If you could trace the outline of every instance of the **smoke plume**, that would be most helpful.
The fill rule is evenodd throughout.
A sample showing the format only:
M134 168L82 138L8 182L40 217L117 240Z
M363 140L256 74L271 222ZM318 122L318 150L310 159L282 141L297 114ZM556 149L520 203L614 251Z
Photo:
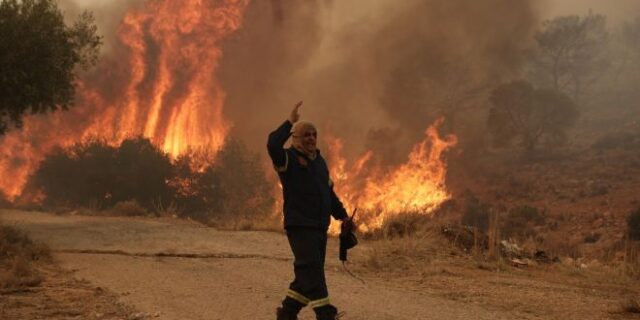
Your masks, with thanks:
M0 185L4 193L14 196L19 193L28 175L47 152L58 145L66 145L96 135L115 143L131 135L145 135L174 155L191 146L211 146L215 151L229 130L256 150L263 150L267 134L286 118L293 104L300 99L305 101L302 111L303 119L317 123L321 136L326 133L344 140L345 154L352 158L368 149L385 153L384 162L401 162L412 146L424 136L425 129L438 118L444 116L448 131L456 134L456 116L459 109L476 107L485 87L517 73L522 59L522 54L538 21L534 1L486 0L435 1L429 0L384 1L278 0L249 2L240 0L210 1L96 1L88 3L79 0L61 3L70 17L85 8L92 10L106 42L99 67L81 77L75 106L71 111L26 119L24 129L1 137L0 172L5 176L14 176L17 180Z
M399 153L386 155L403 159L410 146L422 137L427 126L440 116L454 117L456 111L472 103L487 84L499 82L517 73L523 57L523 52L538 21L533 1L492 0L488 1L431 1L419 0L397 1L274 1L253 1L246 11L244 26L225 45L220 77L228 96L225 112L235 125L234 130L252 145L262 148L267 132L285 119L292 105L299 100L306 101L301 110L303 118L317 123L318 127L346 140L346 151L352 156L363 151L365 147L388 149L387 143L395 143Z

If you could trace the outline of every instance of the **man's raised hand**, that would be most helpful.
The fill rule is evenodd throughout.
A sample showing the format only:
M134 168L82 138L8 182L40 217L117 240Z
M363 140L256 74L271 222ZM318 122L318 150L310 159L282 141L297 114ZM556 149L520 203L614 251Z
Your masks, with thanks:
M299 111L298 111L300 107L303 103L303 101L300 101L296 103L290 115L289 120L292 124L295 124L300 118Z

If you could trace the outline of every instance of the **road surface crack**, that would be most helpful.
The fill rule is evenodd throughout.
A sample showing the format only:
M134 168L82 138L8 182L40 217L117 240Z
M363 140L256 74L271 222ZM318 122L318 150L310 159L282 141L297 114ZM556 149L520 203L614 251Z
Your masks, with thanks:
M284 261L290 261L290 258L278 257L265 255L253 254L222 253L184 253L162 252L151 253L139 252L129 252L121 250L107 250L85 249L61 249L59 250L53 250L54 253L88 254L94 254L117 255L137 257L156 257L179 258L208 259L249 259L254 258Z

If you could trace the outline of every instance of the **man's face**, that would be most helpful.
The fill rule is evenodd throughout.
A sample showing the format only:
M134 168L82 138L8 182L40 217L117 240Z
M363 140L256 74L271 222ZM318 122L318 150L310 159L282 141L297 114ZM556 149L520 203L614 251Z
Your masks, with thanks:
M302 145L306 152L307 152L311 153L316 151L317 133L315 129L311 128L310 128L306 130L305 130L302 135Z

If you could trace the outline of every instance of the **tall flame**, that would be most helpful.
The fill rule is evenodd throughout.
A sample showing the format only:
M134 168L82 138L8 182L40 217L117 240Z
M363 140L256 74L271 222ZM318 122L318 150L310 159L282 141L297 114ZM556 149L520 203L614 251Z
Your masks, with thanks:
M406 161L395 168L381 168L369 163L375 155L370 151L365 152L347 171L346 161L341 157L342 145L342 140L329 137L330 152L329 161L332 165L332 173L335 184L336 192L343 197L347 207L359 209L358 221L362 231L366 231L380 228L385 221L395 216L411 212L422 214L429 214L442 203L451 197L445 187L446 169L446 164L442 158L443 153L457 143L457 139L453 134L441 139L437 129L443 121L440 119L426 130L425 139L414 146ZM332 232L337 232L337 225L332 225Z
M52 149L97 137L115 146L130 136L145 136L163 148L166 152L176 157L190 149L207 149L215 152L223 146L230 124L223 116L225 93L215 75L222 55L219 43L239 28L249 0L153 0L133 9L126 14L118 30L117 43L110 54L103 58L95 73L85 76L78 84L76 106L67 112L26 117L23 129L11 131L0 139L0 190L12 200L21 194L29 176ZM329 157L337 193L342 196L348 208L360 208L358 219L364 231L380 228L387 219L408 212L429 214L450 196L445 187L446 166L441 154L457 143L455 136L440 137L437 130L440 120L426 130L425 139L414 146L405 163L392 168L382 168L374 161L378 155L368 150L350 166L342 154L343 142L336 138L328 139L331 145Z
M29 175L48 152L57 146L65 146L92 137L98 137L114 145L131 136L143 136L149 138L174 157L191 148L218 150L222 147L230 125L222 115L225 94L215 75L221 56L220 41L239 28L248 0L205 1L201 0L151 0L127 13L118 29L118 43L111 55L103 58L96 73L79 82L75 108L67 112L44 116L33 116L25 119L24 127L0 138L0 175L6 178L0 180L0 190L12 199L21 194Z

